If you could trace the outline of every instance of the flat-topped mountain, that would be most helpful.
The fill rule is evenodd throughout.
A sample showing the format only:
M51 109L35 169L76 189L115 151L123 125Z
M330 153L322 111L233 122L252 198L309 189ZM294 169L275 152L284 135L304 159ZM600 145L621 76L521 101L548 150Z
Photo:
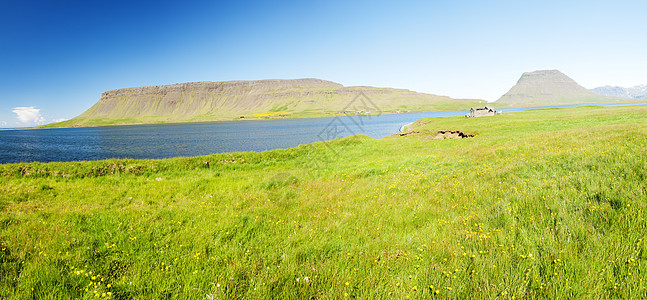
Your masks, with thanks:
M647 99L647 85L640 85L632 87L626 87L612 86L606 85L606 86L594 88L591 91L601 95L631 99Z
M538 71L524 73L515 85L505 94L498 99L496 103L515 105L552 105L565 104L588 103L602 103L621 102L622 99L600 95L592 92L583 87L569 77L557 70L542 70Z
M484 100L458 100L447 97L413 92L403 89L364 87L346 87L334 82L317 79L294 79L288 80L272 79L270 80L213 82L195 82L119 89L103 92L99 101L84 113L70 120L45 126L56 127L157 123L174 122L193 122L267 118L321 116L343 113L391 113L395 112L457 110L477 105ZM359 95L363 95L359 101L352 102Z

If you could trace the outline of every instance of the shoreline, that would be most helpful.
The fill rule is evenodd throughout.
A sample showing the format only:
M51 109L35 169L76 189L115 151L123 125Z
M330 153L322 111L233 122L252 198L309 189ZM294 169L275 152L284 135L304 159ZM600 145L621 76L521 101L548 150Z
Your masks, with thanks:
M276 149L267 149L258 151L254 150L244 151L231 151L215 152L206 154L188 155L182 155L165 157L155 158L143 158L111 157L95 159L90 159L90 161L96 161L110 159L141 159L148 160L167 159L177 157L191 157L221 153L250 152L258 152L271 151ZM399 130L392 133L403 132L409 128L418 121L425 118L451 118L460 117L457 115L451 116L421 117L412 122L407 123L399 127ZM37 162L41 163L60 162L67 162L67 160L43 161L33 160L35 161L13 161L0 163L0 165L20 163L28 163ZM632 104L623 105L613 104L607 107L641 106L645 106L647 103L635 105ZM597 105L573 105L569 107L596 107L600 108L605 106ZM520 111L507 111L507 113L520 112L531 110L535 110L535 108L529 109L520 108ZM85 161L88 159L80 159L78 160L69 160L72 161ZM212 123L216 123L214 122L198 122L203 124ZM145 124L148 125L167 125L165 124ZM393 114L383 114L386 115L395 115ZM132 125L122 125L125 126L134 126ZM541 110L541 108L537 108L537 110ZM179 123L179 125L187 123ZM47 130L51 128L43 128ZM278 149L285 149L283 148L275 148Z
M229 122L252 121L266 121L296 119L325 118L345 116L359 116L356 114L351 114L337 113L324 115L319 113L315 114L294 115L290 117L273 118L251 117L222 120L185 121L167 121L145 123L141 122L135 123L111 124L106 124L79 126L54 126L42 125L34 127L19 129L41 129L64 128L110 127L115 126L161 125L172 124L188 124L211 123ZM531 106L533 104L506 104L502 103L488 102L486 106L492 105L501 110L518 109L532 109L551 108L555 107L559 108L577 106L620 106L643 105L647 105L647 102L628 102L606 103L589 103L567 104L551 104L547 105ZM436 110L434 111L419 111L397 112L387 112L360 114L364 116L373 116L397 114L437 112L452 112L460 110ZM7 130L14 130L14 127L7 129L0 129L0 131Z
M405 132L408 128L409 126L413 125L416 121L412 122L411 122L404 125L400 127L399 132Z

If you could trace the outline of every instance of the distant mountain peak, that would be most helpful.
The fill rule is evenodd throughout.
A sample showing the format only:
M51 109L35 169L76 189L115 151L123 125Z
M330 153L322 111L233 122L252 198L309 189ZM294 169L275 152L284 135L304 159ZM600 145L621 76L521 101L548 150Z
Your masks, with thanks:
M549 105L579 103L612 102L617 102L617 99L612 98L593 93L580 85L568 76L558 70L538 70L536 71L523 73L519 80L509 91L496 101L498 103L523 104L534 105Z
M591 89L592 92L602 95L615 97L619 97L629 99L647 99L647 85L639 85L632 87L623 87L606 85L604 86Z
M565 74L558 70L554 69L550 70L539 70L528 72L524 72L522 75L522 76L527 75L557 75L566 76Z

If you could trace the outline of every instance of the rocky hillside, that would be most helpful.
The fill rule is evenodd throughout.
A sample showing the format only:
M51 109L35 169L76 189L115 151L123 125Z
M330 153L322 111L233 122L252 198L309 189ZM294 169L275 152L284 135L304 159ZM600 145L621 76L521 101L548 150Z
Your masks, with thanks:
M49 125L45 127L57 127L178 122L191 122L271 118L322 116L338 114L343 112L358 113L388 113L412 111L433 111L466 109L485 101L477 100L458 100L442 96L418 93L402 89L363 87L346 87L337 83L316 79L295 79L288 80L233 81L223 82L198 82L119 89L104 92L98 102L84 113L68 121Z
M600 95L592 92L581 86L573 80L558 70L542 70L538 71L524 73L515 85L509 91L496 101L497 104L505 104L509 106L538 105L553 105L566 104L589 103L605 103L622 102L622 99Z
M647 85L640 85L632 87L625 88L625 87L612 86L606 85L608 86L598 87L590 90L593 92L601 95L631 99L647 99Z

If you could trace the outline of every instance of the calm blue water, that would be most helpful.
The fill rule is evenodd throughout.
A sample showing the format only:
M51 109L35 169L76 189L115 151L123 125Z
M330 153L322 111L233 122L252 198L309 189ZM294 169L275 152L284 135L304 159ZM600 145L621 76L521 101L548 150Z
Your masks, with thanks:
M120 126L106 127L66 128L0 131L0 163L26 162L37 161L41 162L91 160L116 158L156 159L183 156L195 156L221 152L256 151L293 147L302 144L348 136L354 134L363 134L376 138L381 138L399 131L400 127L421 118L428 117L463 116L468 111L451 111L393 114L374 116L334 117L259 121L214 122L210 123ZM533 108L512 108L502 109L504 113L521 111ZM540 108L582 106L583 105L547 106ZM610 104L604 106L638 105L636 104Z

